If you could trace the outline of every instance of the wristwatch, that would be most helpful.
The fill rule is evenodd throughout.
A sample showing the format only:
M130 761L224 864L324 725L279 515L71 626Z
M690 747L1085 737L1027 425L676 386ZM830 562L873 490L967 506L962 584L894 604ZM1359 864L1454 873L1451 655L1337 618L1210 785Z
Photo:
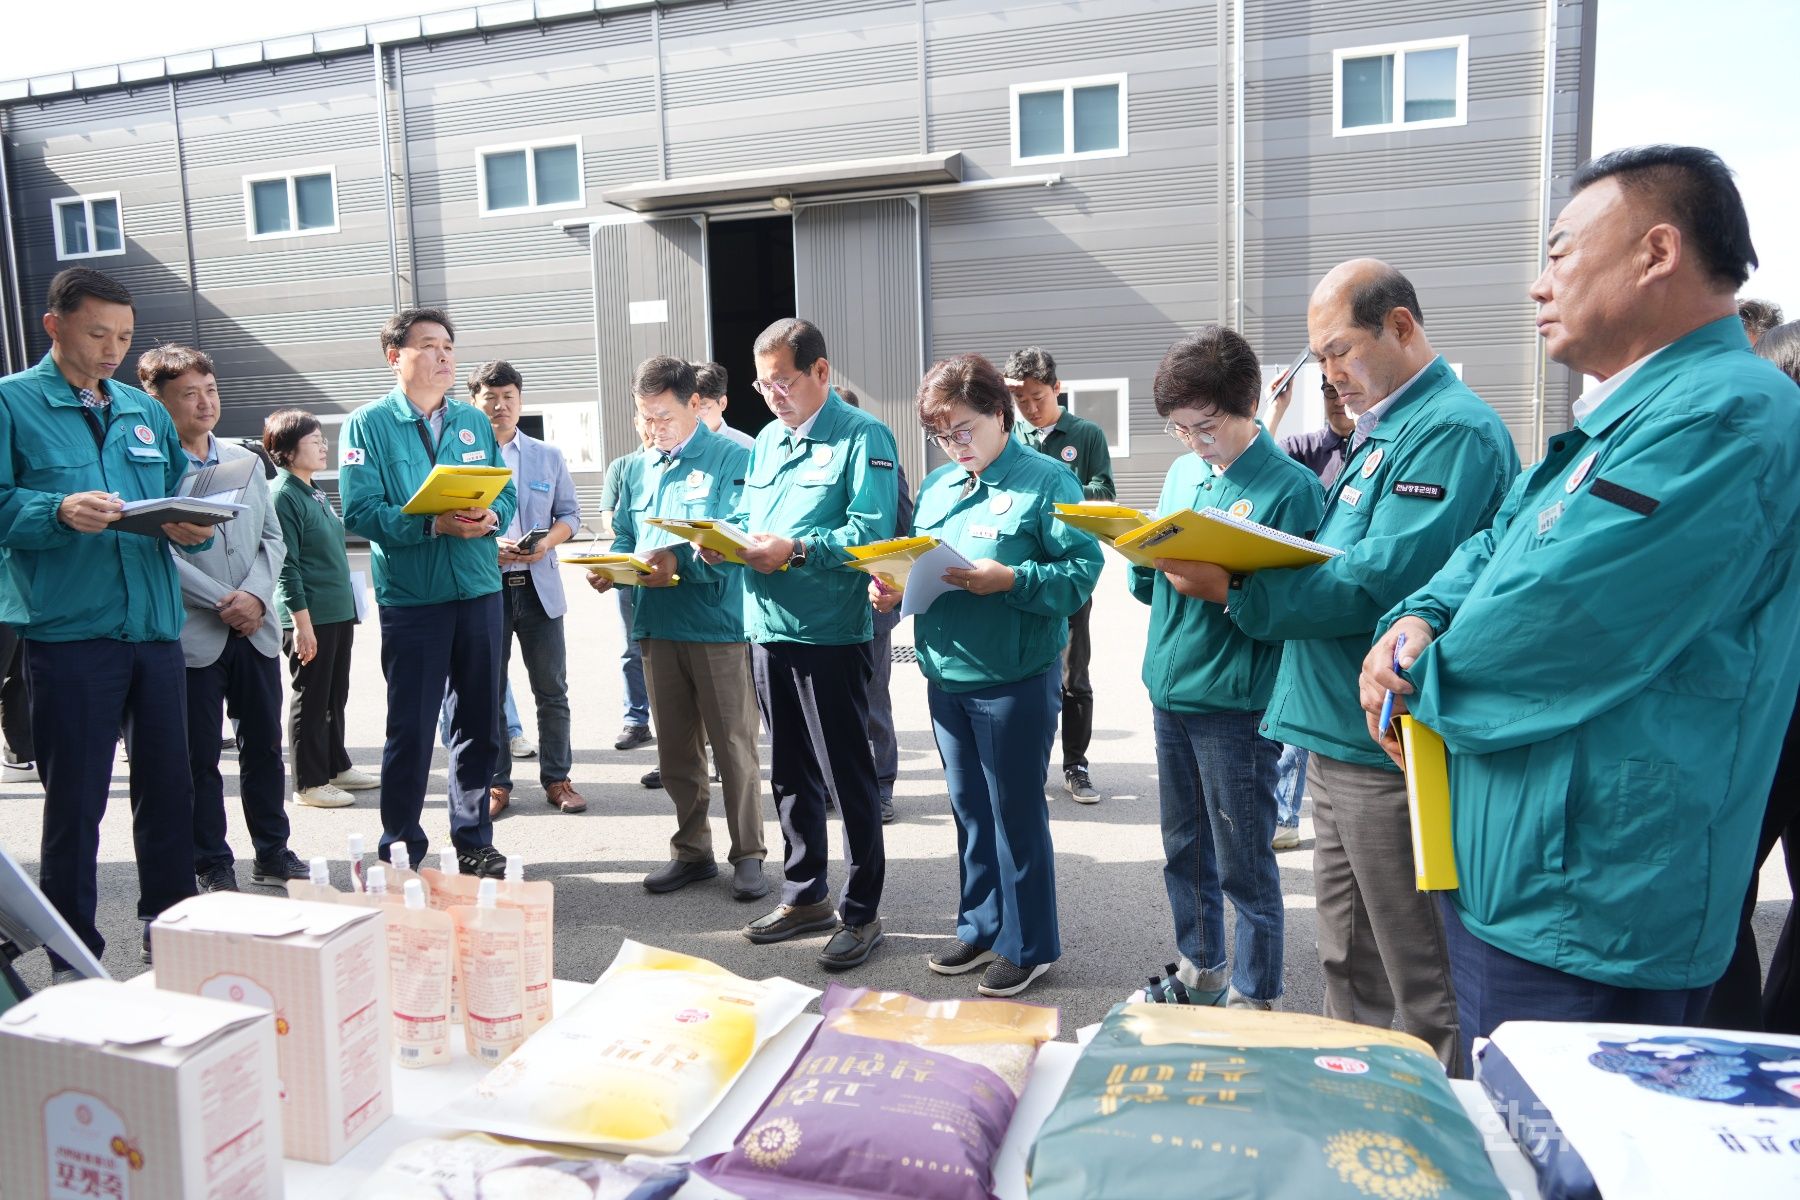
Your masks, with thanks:
M795 538L793 542L794 548L787 560L786 565L790 567L804 567L808 558L808 551L805 541Z

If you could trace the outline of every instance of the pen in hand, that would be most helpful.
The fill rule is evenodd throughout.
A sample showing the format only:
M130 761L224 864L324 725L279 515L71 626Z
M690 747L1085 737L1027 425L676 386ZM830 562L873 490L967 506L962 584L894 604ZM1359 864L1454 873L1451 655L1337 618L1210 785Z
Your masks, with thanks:
M1392 689L1385 690L1378 726L1379 735L1386 737L1392 721L1395 698ZM1400 633L1396 638L1393 654L1392 668L1397 675L1401 669L1399 656L1406 643L1406 634Z

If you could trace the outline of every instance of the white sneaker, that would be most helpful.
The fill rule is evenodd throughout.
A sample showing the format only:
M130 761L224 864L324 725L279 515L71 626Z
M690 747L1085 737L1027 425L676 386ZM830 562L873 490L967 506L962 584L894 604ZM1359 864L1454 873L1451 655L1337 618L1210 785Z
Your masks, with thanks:
M323 808L336 808L354 805L355 798L348 792L328 783L297 791L294 796L295 802L302 805Z
M1271 841L1272 850L1281 851L1298 848L1300 841L1298 826L1279 825Z
M347 791L371 790L380 787L380 779L378 774L371 774L351 767L333 777L329 782L330 786Z
M0 769L0 780L7 782L35 782L41 780L34 761L14 762L6 761Z
M1238 991L1235 987L1230 987L1224 1006L1229 1009L1259 1011L1273 1011L1273 1002L1253 999Z
M510 739L510 750L513 758L531 758L537 755L537 745L523 733Z

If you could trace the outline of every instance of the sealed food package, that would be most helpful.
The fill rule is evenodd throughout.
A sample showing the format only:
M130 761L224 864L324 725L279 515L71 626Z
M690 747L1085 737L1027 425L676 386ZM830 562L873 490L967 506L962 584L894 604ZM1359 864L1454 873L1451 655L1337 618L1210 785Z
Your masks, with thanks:
M1408 1035L1305 1015L1130 1002L1114 1008L1078 1059L1068 1084L1032 1145L1027 1171L1031 1200L1159 1200L1201 1189L1208 1200L1236 1200L1280 1196L1325 1200L1383 1197L1410 1200L1508 1200L1477 1133L1427 1045Z
M904 994L832 986L822 1002L823 1021L784 1080L741 1133L732 1150L695 1165L701 1175L748 1200L806 1200L840 1196L921 1198L925 1200L985 1200L992 1195L992 1165L1041 1044L1057 1036L1057 1010L1008 1000L926 1001Z
M679 1152L747 1066L755 1052L803 1010L819 992L784 979L745 980L708 961L627 941L590 993L535 1034L477 1085L438 1114L438 1120L453 1127L624 1153L672 1154Z
M591 1158L567 1157L540 1147L506 1144L476 1135L451 1139L425 1138L410 1142L393 1152L376 1172L352 1194L351 1200L668 1200L682 1187L688 1176L686 1167L634 1159L619 1163Z

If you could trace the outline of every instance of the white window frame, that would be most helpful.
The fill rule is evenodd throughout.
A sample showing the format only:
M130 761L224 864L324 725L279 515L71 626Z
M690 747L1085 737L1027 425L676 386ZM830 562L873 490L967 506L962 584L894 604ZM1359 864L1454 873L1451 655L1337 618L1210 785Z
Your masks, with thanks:
M485 146L475 149L475 166L478 200L478 213L481 218L502 217L556 210L585 208L587 204L585 189L585 155L582 136L565 137ZM537 150L571 147L576 150L578 196L575 200L548 204L537 204L535 160ZM526 179L529 204L522 206L491 210L488 199L486 161L489 155L526 151Z
M125 227L125 212L120 193L116 191L57 198L51 201L53 230L58 261L69 261L122 255L126 252L127 238ZM80 204L87 226L90 244L94 241L93 202L110 200L114 202L119 214L120 247L115 250L91 250L83 252L72 252L65 248L61 209Z
M247 240L253 241L291 238L339 233L341 224L338 185L335 166L327 165L243 176L242 182ZM325 175L330 177L333 214L333 223L328 227L298 229L298 208L295 179L312 176ZM286 180L291 229L265 233L257 233L251 185L271 180Z
M1128 155L1129 101L1127 73L1113 74L1011 85L1009 93L1010 148L1012 165L1017 165L1122 157ZM1074 152L1074 127L1073 94L1077 88L1116 85L1118 89L1119 136L1117 148L1082 152ZM1020 152L1020 99L1023 95L1055 92L1060 89L1063 94L1064 154L1023 156Z
M1059 380L1067 410L1077 416L1083 416L1073 406L1073 395L1078 392L1086 393L1112 391L1116 393L1118 410L1115 424L1120 442L1109 443L1108 450L1113 457L1128 458L1130 454L1130 382L1127 377L1080 380Z
M1469 36L1461 36L1335 49L1332 53L1332 117L1334 137L1342 137L1460 126L1468 124ZM1405 86L1405 61L1410 52L1455 48L1458 52L1455 92L1456 112L1451 117L1409 122L1404 120ZM1395 59L1393 109L1397 119L1387 124L1346 127L1343 123L1343 65L1346 60L1392 55Z

